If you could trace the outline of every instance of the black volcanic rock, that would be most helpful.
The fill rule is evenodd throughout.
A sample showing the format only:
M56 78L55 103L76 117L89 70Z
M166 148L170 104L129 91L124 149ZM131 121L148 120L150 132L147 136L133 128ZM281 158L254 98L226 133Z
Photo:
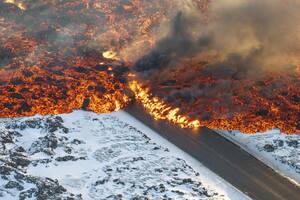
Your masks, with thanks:
M98 71L107 71L108 70L108 66L107 65L103 65L97 64L99 65L94 66L94 70L95 69Z
M12 78L10 82L14 85L20 85L25 83L19 78L13 78L13 80Z
M275 147L274 146L270 144L267 144L263 147L266 152L271 152L275 151Z
M80 67L75 67L74 70L79 73L87 73L88 71L89 70L82 66L78 66Z
M15 188L20 191L24 189L24 187L19 183L15 181L9 181L4 187L8 189L12 189Z
M16 99L24 99L24 98L21 94L17 93L14 93L10 94L10 97Z
M174 86L175 85L177 81L175 80L167 80L163 82L159 85L166 86Z
M256 112L257 117L258 116L267 116L269 113L269 111L264 109L262 109Z
M89 98L85 98L82 104L82 107L80 107L84 110L87 110L90 103L90 99Z

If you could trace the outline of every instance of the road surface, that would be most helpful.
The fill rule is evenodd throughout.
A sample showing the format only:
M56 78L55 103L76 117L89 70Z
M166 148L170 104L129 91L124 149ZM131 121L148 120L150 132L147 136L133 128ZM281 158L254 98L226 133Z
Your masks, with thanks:
M182 129L176 126L163 121L156 121L148 114L143 110L142 106L137 103L133 103L124 110L154 130L162 136L195 158L205 166L253 199L260 200L296 200L300 199L300 188L261 162L239 147L210 129L206 128L202 128L196 131L188 129Z

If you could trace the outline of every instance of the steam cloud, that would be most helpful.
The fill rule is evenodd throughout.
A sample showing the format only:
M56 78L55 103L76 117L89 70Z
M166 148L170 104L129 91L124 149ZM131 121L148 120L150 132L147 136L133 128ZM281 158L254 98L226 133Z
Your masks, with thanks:
M234 72L239 74L240 78L257 77L264 74L259 72L293 72L299 64L300 42L300 2L291 0L222 0L211 3L208 13L208 21L203 15L193 4L179 11L172 22L168 35L157 43L156 48L136 62L135 66L135 70L148 75L172 67L185 65L187 68L190 63L209 62L208 70L214 70L220 68L231 68Z

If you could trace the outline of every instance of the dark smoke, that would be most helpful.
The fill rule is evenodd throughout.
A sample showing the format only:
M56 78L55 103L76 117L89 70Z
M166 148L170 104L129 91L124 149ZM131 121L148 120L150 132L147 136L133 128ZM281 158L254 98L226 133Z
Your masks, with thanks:
M64 59L77 56L99 58L104 51L113 50L117 51L127 45L128 40L134 40L135 36L139 34L138 29L138 24L133 21L138 18L139 10L147 5L155 4L153 9L142 14L145 15L151 15L159 10L160 3L150 3L146 0L141 1L141 8L138 8L127 11L123 8L127 5L134 7L136 2L125 0L103 1L90 1L72 0L68 1L54 0L17 0L9 2L0 0L0 31L8 37L0 39L0 68L4 67L10 63L18 56L5 46L9 38L15 37L16 33L22 33L23 38L33 38L37 43L32 51L24 51L23 54L27 54L27 59L30 63L35 64L40 61L39 56L45 59L41 54L45 52L59 52L64 55ZM111 22L106 12L110 12L115 18L116 22ZM22 10L16 5L23 2L27 9ZM1 23L3 22L15 25L13 27L6 27ZM89 7L84 3L89 1ZM109 11L103 12L104 7ZM130 31L130 35L125 34ZM21 56L26 57L26 55Z
M143 71L147 71L153 69L159 69L167 66L172 62L179 61L180 58L192 56L196 53L204 51L211 45L212 41L209 36L205 36L198 38L195 40L191 37L190 32L193 25L194 21L190 20L185 17L183 12L179 12L176 16L173 22L169 36L158 42L156 48L147 55L138 60L135 66L136 71L140 72Z
M285 1L281 0L266 0L262 1L258 0L234 0L236 1L223 0L212 3L210 7L208 20L207 22L196 8L191 7L178 12L173 21L168 35L157 43L156 48L136 62L135 66L135 70L145 75L154 74L158 71L167 70L171 67L184 66L188 68L191 63L204 63L208 62L207 73L218 73L215 71L230 68L237 78L258 78L270 72L293 72L299 64L300 40L300 29L299 25L300 17L300 3L292 0ZM292 57L291 54L296 54L297 56Z
M300 126L294 121L299 121L298 106L300 82L299 75L300 57L300 2L291 0L216 0L211 3L208 12L204 14L192 6L182 9L174 16L166 37L162 38L151 52L145 55L135 62L134 68L150 88L152 93L166 101L173 107L178 107L182 113L206 121L218 119L225 119L230 122L239 115L239 124L247 123L247 119L253 119L258 116L266 121L272 120L283 124L287 124L295 130Z

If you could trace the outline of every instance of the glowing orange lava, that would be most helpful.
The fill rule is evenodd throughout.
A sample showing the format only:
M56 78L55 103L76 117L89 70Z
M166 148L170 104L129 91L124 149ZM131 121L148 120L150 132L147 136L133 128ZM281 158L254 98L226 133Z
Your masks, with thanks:
M141 84L136 81L131 81L129 84L129 88L132 90L135 95L136 100L140 102L144 107L146 110L154 119L159 120L167 120L174 124L178 125L182 128L194 128L192 129L198 128L201 126L200 121L196 120L193 120L186 116L180 115L180 108L173 108L169 106L167 102L165 102L157 97L152 96L148 89L147 88L143 88Z
M247 133L253 133L274 128L278 128L287 133L300 133L300 66L297 73L291 74L270 75L262 80L241 80L237 77L225 77L221 85L218 78L206 72L206 60L202 63L188 63L184 66L170 70L162 70L150 80L143 78L133 70L134 66L129 60L133 58L140 58L140 54L151 51L160 37L160 27L173 19L175 13L170 13L174 7L178 7L177 1L163 0L158 1L140 0L127 1L119 0L84 1L80 0L63 1L57 0L49 0L30 2L15 0L6 0L0 3L0 117L12 117L66 113L78 109L82 109L101 113L112 112L126 107L130 101L135 99L142 104L147 112L157 120L167 120L183 128L197 128L204 126L215 129L240 130ZM202 13L207 11L210 0L193 0ZM194 89L200 93L193 94ZM295 53L294 58L300 54Z

